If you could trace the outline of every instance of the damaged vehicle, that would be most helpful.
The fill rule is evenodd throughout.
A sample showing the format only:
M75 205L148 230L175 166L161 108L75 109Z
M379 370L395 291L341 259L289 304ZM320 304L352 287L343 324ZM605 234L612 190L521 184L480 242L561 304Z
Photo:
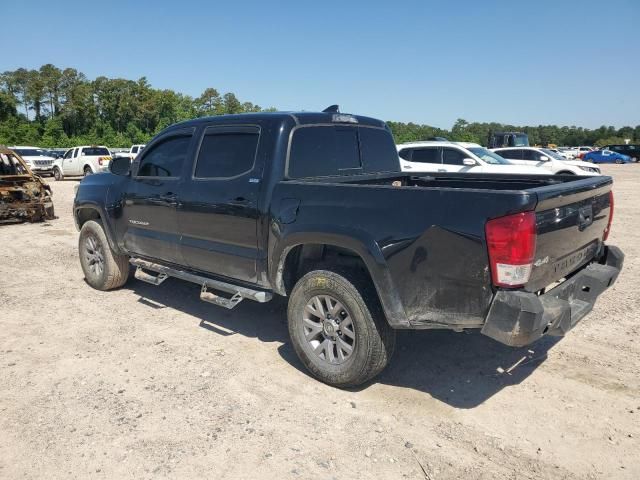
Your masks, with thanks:
M342 387L359 385L378 374L392 357L397 329L475 330L508 346L521 347L548 335L563 336L591 311L598 297L614 284L625 260L621 250L607 243L613 214L612 178L607 176L482 174L435 172L418 176L401 171L396 146L388 126L378 119L340 113L335 105L322 112L263 112L200 118L171 126L157 135L133 162L121 156L110 161L110 174L91 175L80 182L72 208L79 235L79 257L87 284L101 291L122 287L129 278L130 264L136 267L135 279L157 286L170 277L199 284L201 300L231 310L244 300L267 302L277 295L288 297L288 328L293 348L310 373L325 383Z
M38 176L32 172L21 157L15 152L0 145L0 224L11 223L18 223L26 221L36 222L55 218L51 188Z

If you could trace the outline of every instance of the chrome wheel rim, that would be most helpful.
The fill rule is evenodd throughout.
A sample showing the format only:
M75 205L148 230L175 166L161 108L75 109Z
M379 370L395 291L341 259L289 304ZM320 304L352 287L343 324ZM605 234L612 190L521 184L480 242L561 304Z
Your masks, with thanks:
M88 236L85 240L84 245L86 262L89 270L93 275L100 276L104 273L104 253L100 244L94 236Z
M302 323L304 338L315 355L324 362L335 365L341 364L347 361L355 350L356 345L355 328L350 313L342 303L330 295L316 295L311 298L305 306Z

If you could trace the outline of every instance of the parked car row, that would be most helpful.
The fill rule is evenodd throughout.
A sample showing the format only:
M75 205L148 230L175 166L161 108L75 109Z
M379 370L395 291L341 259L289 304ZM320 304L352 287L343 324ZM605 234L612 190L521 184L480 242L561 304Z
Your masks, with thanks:
M475 143L440 141L426 141L401 144L397 146L402 171L409 172L444 172L475 173L534 174L546 175L553 174L600 175L600 169L592 164L578 160L568 160L551 150L537 147L517 147L487 149Z

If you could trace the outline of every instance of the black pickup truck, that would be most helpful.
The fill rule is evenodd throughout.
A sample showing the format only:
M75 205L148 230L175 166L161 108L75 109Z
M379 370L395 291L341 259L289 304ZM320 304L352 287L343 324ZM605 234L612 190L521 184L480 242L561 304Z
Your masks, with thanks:
M483 334L510 346L523 346L546 334L563 335L591 310L597 297L616 281L624 260L620 249L605 245L613 213L612 178L605 176L434 175L417 177L401 172L393 137L383 121L340 113L335 110L318 113L259 113L201 118L173 125L156 136L132 163L126 158L113 159L108 173L89 176L79 184L73 208L79 235L80 259L87 283L101 291L120 287L128 280L130 264L136 268L135 278L157 285L170 276L202 285L201 299L231 309L244 299L265 302L275 295L288 296L288 322L291 341L302 362L316 378L335 386L359 385L382 371L393 353L396 329L479 329Z

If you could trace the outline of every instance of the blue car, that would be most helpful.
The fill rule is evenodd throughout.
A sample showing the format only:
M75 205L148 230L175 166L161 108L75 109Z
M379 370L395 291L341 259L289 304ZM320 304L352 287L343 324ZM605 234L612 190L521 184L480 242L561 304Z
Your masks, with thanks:
M601 150L593 151L589 152L583 156L583 160L588 162L597 163L615 163L619 164L626 163L630 163L632 160L630 156L624 155L610 150Z

